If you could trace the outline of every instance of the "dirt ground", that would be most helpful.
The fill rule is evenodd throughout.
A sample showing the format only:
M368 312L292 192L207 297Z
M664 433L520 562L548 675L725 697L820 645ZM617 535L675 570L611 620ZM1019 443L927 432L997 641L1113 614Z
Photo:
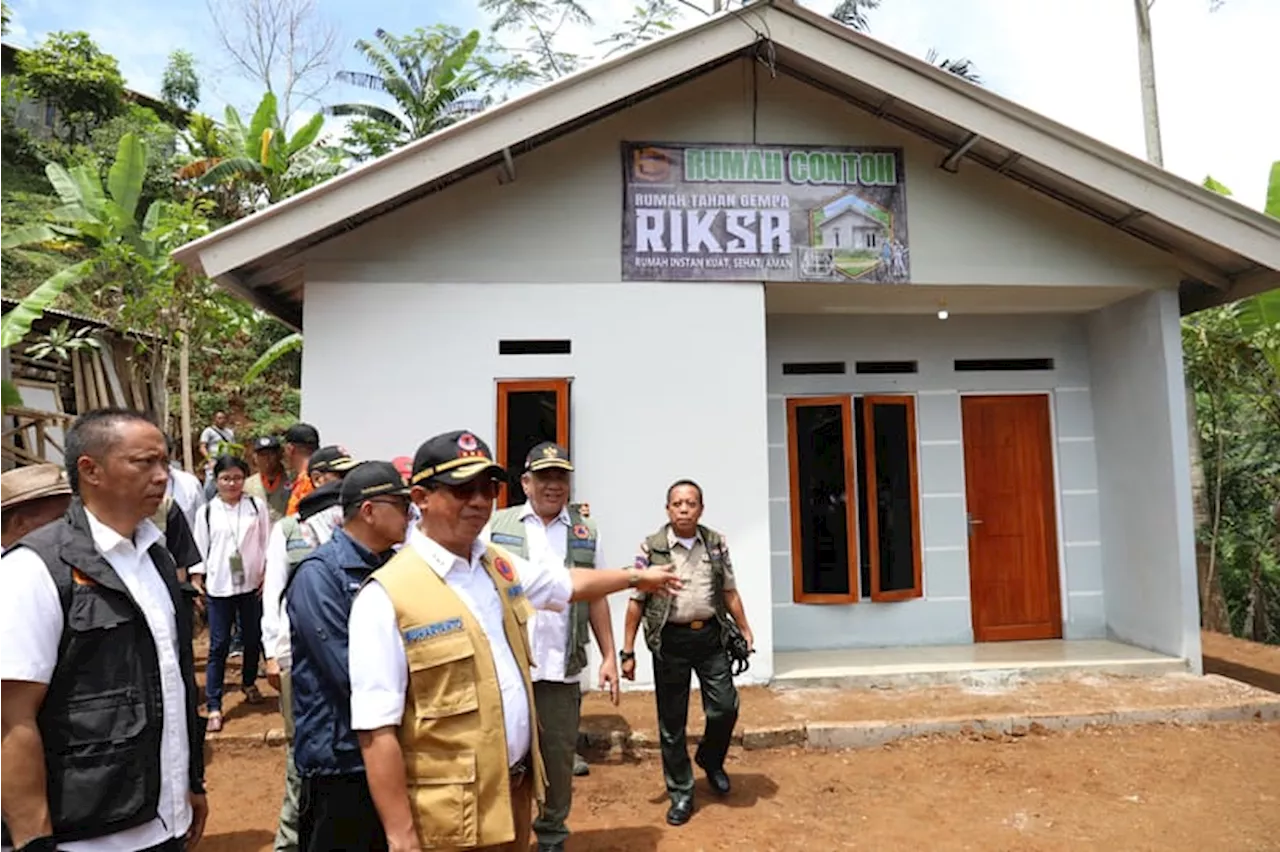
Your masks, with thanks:
M1247 852L1280 848L1280 723L1252 723L1195 727L1154 726L1047 734L995 740L955 737L914 740L870 750L841 752L732 750L728 767L735 789L725 801L714 799L699 776L695 817L686 827L667 827L660 764L656 757L593 763L591 776L576 781L570 852L651 852L655 850L776 850L805 849L962 850L1038 852L1089 849ZM263 852L271 847L283 784L282 748L218 746L207 769L212 813L200 852Z
M1230 677L1280 694L1280 647L1260 644L1220 634L1202 631L1202 649L1205 671Z

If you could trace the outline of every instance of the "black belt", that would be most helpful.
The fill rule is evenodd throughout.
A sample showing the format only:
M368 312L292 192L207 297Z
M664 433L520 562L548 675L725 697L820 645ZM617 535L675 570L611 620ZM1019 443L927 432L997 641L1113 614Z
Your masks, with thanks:
M714 619L708 619L704 620L695 620L687 623L673 622L667 622L666 627L675 628L686 630L699 631L705 629L714 625Z
M532 770L530 756L527 752L522 758L509 768L509 774L512 782L517 782Z

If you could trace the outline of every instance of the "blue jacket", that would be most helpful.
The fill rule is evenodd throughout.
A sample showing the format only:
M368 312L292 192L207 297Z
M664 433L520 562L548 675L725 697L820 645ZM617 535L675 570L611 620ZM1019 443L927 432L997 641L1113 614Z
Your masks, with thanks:
M356 733L351 728L350 705L351 692L348 657L348 620L354 598L364 580L391 557L391 552L376 555L338 528L331 539L308 556L298 566L285 591L287 610L291 625L293 710L295 723L294 750L295 765L302 776L331 775L363 772L363 764Z

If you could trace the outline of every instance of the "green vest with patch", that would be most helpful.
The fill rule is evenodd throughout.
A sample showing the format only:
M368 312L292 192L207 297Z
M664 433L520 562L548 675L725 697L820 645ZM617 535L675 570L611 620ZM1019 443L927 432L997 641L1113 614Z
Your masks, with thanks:
M277 522L280 526L285 540L286 552L287 575L286 586L293 576L299 564L317 548L305 538L302 531L302 524L297 515L290 515L282 518Z
M712 595L717 621L723 626L729 621L724 599L724 540L720 534L700 524L697 529L706 549L712 569ZM642 622L644 627L646 643L655 656L659 656L661 645L661 633L669 617L673 602L673 597L650 594L645 597ZM668 536L669 525L665 525L645 539L649 566L668 566L673 564Z
M595 568L598 536L597 526L591 519L582 516L577 504L568 504L570 527L566 534L566 568ZM516 506L498 511L493 517L490 529L490 542L528 560L527 536L522 518L525 506ZM565 676L570 677L585 669L587 661L587 646L589 639L589 603L577 602L570 605L569 626L566 651Z

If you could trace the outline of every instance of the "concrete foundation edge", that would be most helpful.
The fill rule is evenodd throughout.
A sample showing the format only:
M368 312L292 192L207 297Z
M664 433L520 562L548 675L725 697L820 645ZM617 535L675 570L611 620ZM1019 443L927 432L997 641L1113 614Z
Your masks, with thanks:
M1252 721L1280 721L1280 699L1207 707L1160 707L1071 714L1020 714L979 717L947 717L924 720L798 723L740 729L733 736L733 744L748 750L803 747L814 749L852 749L882 746L895 741L937 735L975 735L991 737L1022 736L1035 732L1079 730L1090 726L1124 727L1152 724L1190 725ZM589 749L612 752L656 752L660 745L655 734L641 731L587 732L584 742ZM283 730L273 729L263 733L251 734L208 734L208 743L241 746L282 746L286 742ZM701 737L690 731L689 743L697 744Z

